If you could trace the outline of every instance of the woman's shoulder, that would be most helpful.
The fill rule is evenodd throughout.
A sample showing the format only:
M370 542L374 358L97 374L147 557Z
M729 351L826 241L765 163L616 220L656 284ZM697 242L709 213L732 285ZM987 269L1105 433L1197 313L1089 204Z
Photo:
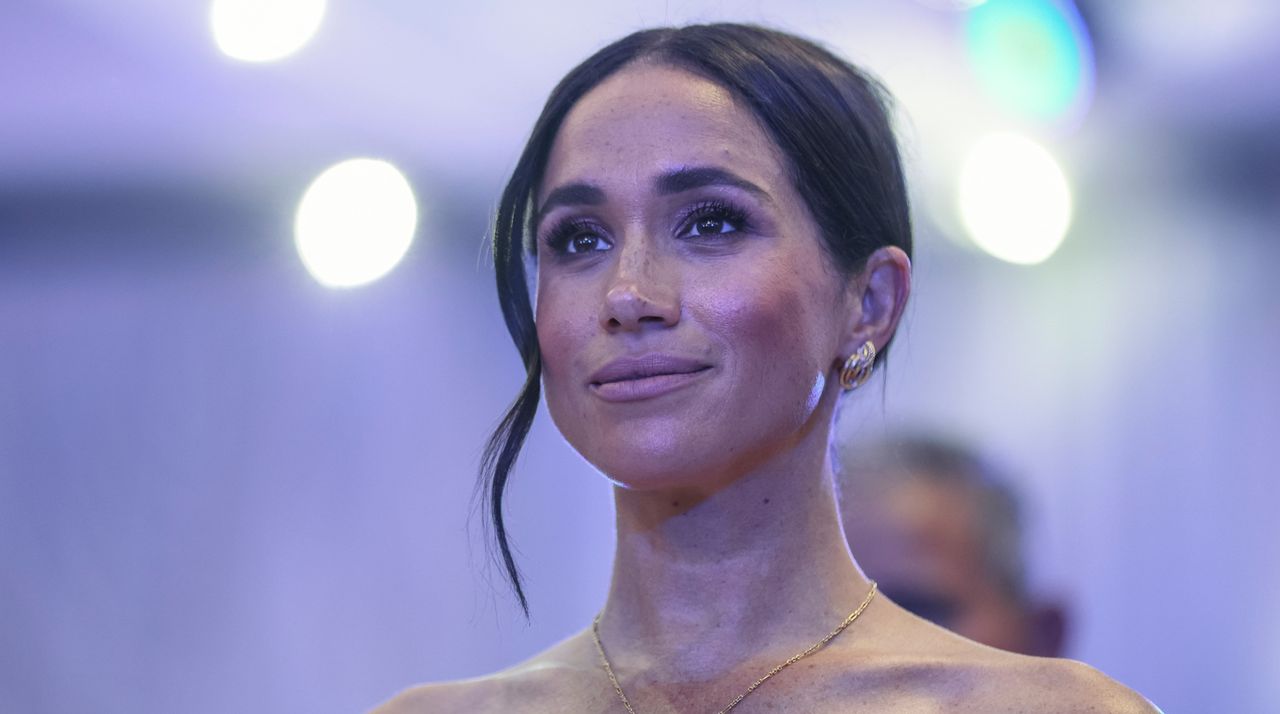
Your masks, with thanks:
M594 688L587 686L599 674L591 668L582 666L584 646L591 646L583 632L517 665L486 676L463 680L420 685L409 688L373 710L370 714L431 714L437 712L537 712L590 711L594 701L577 701Z
M1067 659L1029 656L992 648L964 638L911 615L887 617L869 647L849 647L844 662L835 666L846 673L838 687L848 694L873 692L872 701L882 705L910 700L924 709L954 712L1093 712L1113 714L1159 714L1159 710L1137 693L1082 662Z
M1016 712L1126 714L1159 714L1159 710L1141 696L1085 664L1069 660L1016 657L1022 660L998 663L898 662L896 668L910 680L928 669L929 684L917 682L892 692L890 699L866 698L867 691L851 692L846 702L869 705L874 711L913 710L942 710L958 714ZM603 693L604 689L594 679L579 680L580 673L563 667L529 668L519 667L482 678L412 687L374 710L371 714L432 714L438 712L578 712L606 710L613 702L612 696L583 698L585 692Z
M481 680L467 680L465 681L425 684L415 686L401 692L372 710L368 714L419 714L431 712L465 711L478 709L476 700L483 696Z
M944 711L959 714L996 714L1008 712L1127 714L1159 714L1159 710L1140 695L1089 666L1073 660L1032 657L1007 653L972 657L878 655L871 661L826 664L813 668L826 683L822 707L814 707L813 711ZM816 682L795 677L797 686L812 686ZM799 690L787 694L800 695Z
M1112 714L1159 714L1159 710L1139 694L1088 665L1074 660L1023 655L988 647L946 632L943 636L947 643L935 642L926 650L885 654L872 669L873 677L892 690L916 692L946 711L961 712L1093 712Z
M799 676L781 677L770 683L785 701L814 703L805 711L940 711L989 714L1004 712L1096 712L1100 714L1160 714L1145 698L1087 665L1073 660L1024 656L980 645L922 621L908 624L897 620L892 642L877 637L880 646L841 648L810 668L802 667ZM480 678L417 686L402 692L369 714L431 714L437 712L582 712L610 710L615 696L599 668L590 634L582 632L514 667Z
M1034 657L1001 652L1006 656L985 666L981 684L974 691L972 711L1095 712L1111 714L1159 714L1159 710L1139 694L1085 663L1069 659Z

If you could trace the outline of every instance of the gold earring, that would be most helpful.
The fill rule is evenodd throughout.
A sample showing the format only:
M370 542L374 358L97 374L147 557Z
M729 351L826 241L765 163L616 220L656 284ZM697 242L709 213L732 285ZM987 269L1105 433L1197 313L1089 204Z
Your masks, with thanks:
M840 383L845 391L856 389L866 382L871 376L876 356L876 349L872 341L867 341L854 353L847 359L840 373Z

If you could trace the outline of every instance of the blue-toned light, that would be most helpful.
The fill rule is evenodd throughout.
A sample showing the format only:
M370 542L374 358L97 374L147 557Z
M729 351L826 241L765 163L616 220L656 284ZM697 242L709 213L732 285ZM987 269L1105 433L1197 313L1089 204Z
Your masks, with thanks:
M988 0L968 11L966 31L968 48L974 70L983 86L1002 106L1026 118L1052 121L1077 118L1084 114L1092 97L1094 82L1093 48L1087 29L1077 9L1069 0Z

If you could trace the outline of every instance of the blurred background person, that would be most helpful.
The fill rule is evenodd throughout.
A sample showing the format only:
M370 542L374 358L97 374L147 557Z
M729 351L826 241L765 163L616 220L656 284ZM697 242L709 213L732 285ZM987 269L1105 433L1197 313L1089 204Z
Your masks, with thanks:
M838 486L842 518L848 541L857 544L856 558L869 577L878 581L886 595L912 612L972 640L998 648L1037 656L1062 656L1067 615L1060 605L1039 600L1028 591L1026 559L1023 546L1024 510L1009 480L980 454L957 443L924 435L912 435L842 450Z

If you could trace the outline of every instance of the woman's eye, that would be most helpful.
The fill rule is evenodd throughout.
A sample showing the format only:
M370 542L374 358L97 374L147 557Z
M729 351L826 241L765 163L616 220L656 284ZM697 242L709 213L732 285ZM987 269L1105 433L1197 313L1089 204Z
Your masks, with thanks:
M697 220L692 227L692 233L695 235L705 235L731 232L735 230L731 223L722 218L716 217L708 217Z
M597 235L587 234L579 234L570 238L565 244L565 252L571 254L584 253L608 249L608 244Z
M605 251L612 248L612 244L595 224L584 220L573 220L559 225L552 229L545 240L547 245L553 253L562 254L581 254Z
M694 216L686 223L686 227L680 237L685 238L705 237L736 233L745 229L746 225L745 216L730 207L712 206L696 210Z

